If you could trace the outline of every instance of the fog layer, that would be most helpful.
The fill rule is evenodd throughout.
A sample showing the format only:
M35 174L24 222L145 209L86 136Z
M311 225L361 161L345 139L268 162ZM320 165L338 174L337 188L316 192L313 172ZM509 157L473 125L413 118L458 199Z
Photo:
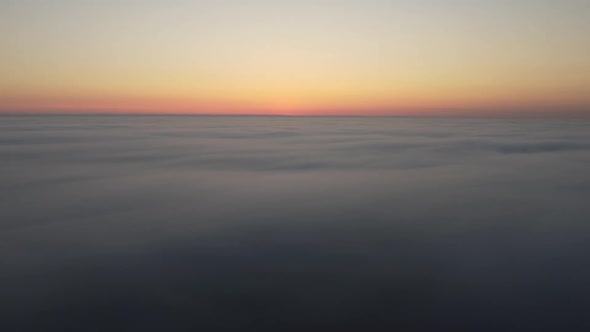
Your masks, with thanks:
M266 331L587 331L590 325L586 312L590 305L588 254L590 250L590 122L567 120L531 120L158 116L4 116L0 117L0 310L2 331Z

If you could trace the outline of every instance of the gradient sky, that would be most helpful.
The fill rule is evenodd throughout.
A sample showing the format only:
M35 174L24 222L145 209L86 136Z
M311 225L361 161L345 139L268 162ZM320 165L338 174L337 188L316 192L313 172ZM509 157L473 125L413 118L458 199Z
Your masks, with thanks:
M590 114L590 1L586 0L300 0L160 0L1 0L0 8L0 112L42 112L239 113L398 115Z

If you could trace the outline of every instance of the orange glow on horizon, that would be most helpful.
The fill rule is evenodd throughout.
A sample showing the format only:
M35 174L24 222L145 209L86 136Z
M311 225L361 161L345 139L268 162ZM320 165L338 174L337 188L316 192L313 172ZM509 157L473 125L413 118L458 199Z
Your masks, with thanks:
M255 0L245 3L212 1L194 2L172 0L137 3L123 1L116 5L110 2L74 5L61 0L53 0L35 5L25 2L0 3L0 41L4 52L0 64L0 113L115 113L341 115L427 115L590 114L590 45L585 32L590 31L590 8L575 1L543 2L528 0L506 6L475 1L459 4L401 3L353 1L337 4L327 1L272 2Z

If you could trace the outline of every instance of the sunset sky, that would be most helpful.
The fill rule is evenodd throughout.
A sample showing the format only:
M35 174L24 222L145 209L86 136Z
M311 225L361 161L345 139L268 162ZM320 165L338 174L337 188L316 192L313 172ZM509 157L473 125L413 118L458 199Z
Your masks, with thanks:
M1 0L0 5L0 112L5 113L102 113L284 114L289 115L467 115L590 114L590 1L584 0L266 0Z

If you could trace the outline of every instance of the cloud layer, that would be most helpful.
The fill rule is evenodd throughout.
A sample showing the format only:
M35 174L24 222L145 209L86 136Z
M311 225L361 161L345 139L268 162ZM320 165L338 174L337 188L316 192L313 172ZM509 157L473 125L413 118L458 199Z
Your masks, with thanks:
M590 276L586 255L589 251L590 189L590 123L573 121L438 119L112 116L3 116L0 126L0 172L2 187L0 203L2 295L0 303L7 331L195 331L240 331L413 330L530 331L545 328L583 330L590 294L585 282Z

